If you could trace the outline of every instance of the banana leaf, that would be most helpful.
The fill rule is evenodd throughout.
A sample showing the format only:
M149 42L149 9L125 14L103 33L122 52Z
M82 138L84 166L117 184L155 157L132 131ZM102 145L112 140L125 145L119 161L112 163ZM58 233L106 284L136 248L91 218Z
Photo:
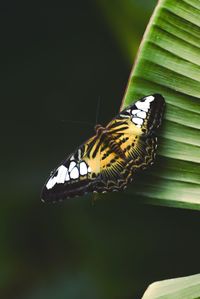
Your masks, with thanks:
M163 95L166 101L166 109L162 129L159 133L159 141L158 156L154 166L139 177L127 192L136 198L139 196L142 201L155 204L162 205L195 209L200 210L200 91L200 1L196 0L160 0L156 7L148 25L140 46L129 80L128 85L122 103L121 109L132 103L143 96L155 93L159 93Z
M170 279L154 283L149 286L146 291L142 298L143 299L181 299L196 299L200 298L200 274L196 274L191 276L173 279Z
M156 0L125 1L121 0L96 0L100 11L101 11L103 16L106 21L108 29L110 27L112 33L116 40L119 44L124 55L125 59L132 62L133 57L136 55L139 43L141 39L147 23L149 19L156 4Z

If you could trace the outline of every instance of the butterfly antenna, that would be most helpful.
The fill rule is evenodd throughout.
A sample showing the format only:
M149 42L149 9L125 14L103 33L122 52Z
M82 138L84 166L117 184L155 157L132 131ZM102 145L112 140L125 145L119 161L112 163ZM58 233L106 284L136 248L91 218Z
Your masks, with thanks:
M70 123L81 124L93 126L92 123L85 121L71 120L61 120L62 123Z
M100 101L100 95L97 102L96 114L95 125L99 124L98 123L99 114L100 108L100 103L101 99Z

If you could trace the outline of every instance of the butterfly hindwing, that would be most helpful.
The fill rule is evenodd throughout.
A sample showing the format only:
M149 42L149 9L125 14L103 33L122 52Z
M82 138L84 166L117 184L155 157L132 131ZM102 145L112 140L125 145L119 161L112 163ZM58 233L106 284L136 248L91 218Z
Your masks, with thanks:
M142 98L122 111L104 128L100 125L96 126L96 135L91 138L82 145L71 155L55 170L51 174L47 182L42 191L42 199L45 201L53 201L82 195L89 192L98 192L117 191L125 188L127 184L131 181L138 170L144 169L153 163L155 156L157 145L157 138L154 134L161 124L165 103L164 99L159 93Z
M157 137L138 138L135 144L131 146L127 145L131 138L132 137L125 137L126 135L121 138L118 136L117 142L120 144L121 148L124 152L126 159L124 159L118 155L112 152L108 145L108 147L102 151L101 158L101 163L100 180L97 182L95 187L96 191L101 192L116 191L124 189L127 185L133 179L134 175L138 170L146 168L154 162L157 145Z
M116 191L123 189L126 185L127 183L127 179L129 176L131 168L130 167L132 162L125 159L115 152L114 153L108 144L106 147L102 147L101 152L101 164L100 162L101 167L100 176L99 175L100 180L96 183L96 188L97 192L101 192Z

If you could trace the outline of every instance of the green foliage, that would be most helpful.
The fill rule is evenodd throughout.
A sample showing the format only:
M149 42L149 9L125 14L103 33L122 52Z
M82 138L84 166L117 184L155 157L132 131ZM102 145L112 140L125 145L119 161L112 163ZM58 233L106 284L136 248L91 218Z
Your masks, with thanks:
M151 15L152 11L155 6L157 1L155 0L148 1L144 0L137 1L129 0L124 1L122 0L97 0L98 5L101 10L103 15L107 21L108 26L110 26L111 30L125 55L128 60L132 62L133 57L136 55L138 48L140 42L146 25Z
M143 299L192 299L196 299L200 298L200 274L196 274L198 275L193 275L191 276L173 279L166 280L158 282L156 282L150 285L142 298Z
M145 202L152 202L157 204L180 207L187 207L193 209L200 209L200 134L199 130L200 126L200 99L200 21L199 17L200 13L200 2L195 0L187 1L161 0L157 6L147 29L140 47L137 59L132 71L124 98L122 108L131 103L139 97L153 93L160 93L165 97L167 106L162 130L160 134L159 153L160 157L157 160L156 166L151 169L146 175L146 179L132 186L132 194L139 194L143 197Z

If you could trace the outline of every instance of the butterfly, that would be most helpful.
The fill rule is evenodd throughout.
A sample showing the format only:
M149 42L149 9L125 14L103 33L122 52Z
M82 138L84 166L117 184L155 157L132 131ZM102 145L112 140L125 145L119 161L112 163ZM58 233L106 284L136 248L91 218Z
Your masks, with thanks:
M79 196L90 192L103 193L110 191L117 191L125 189L130 181L131 182L137 172L146 168L154 162L157 145L157 137L154 135L161 124L165 105L165 101L162 95L158 94L154 94L143 97L122 111L104 127L100 125L95 126L96 134L80 146L61 163L51 174L43 188L41 196L43 202L53 202L72 197Z

